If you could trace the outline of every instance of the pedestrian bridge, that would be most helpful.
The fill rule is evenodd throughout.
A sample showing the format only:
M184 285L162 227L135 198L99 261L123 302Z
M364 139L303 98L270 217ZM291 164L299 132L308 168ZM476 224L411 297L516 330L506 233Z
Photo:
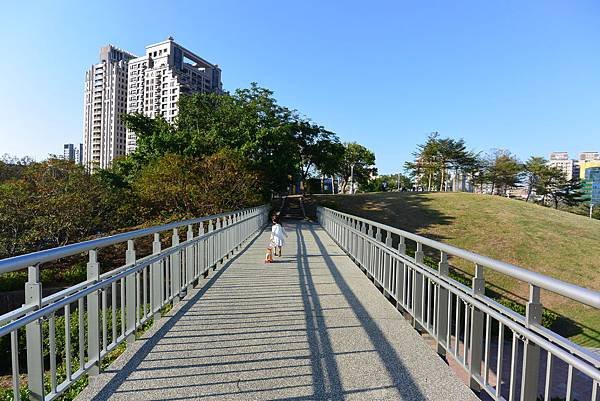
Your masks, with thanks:
M0 317L0 336L10 336L14 397L51 400L68 391L87 374L90 383L78 397L83 400L166 400L189 399L218 400L456 400L499 399L514 400L558 399L599 401L600 358L541 326L540 290L558 292L588 307L600 308L600 294L366 220L321 208L318 223L301 220L283 222L289 237L282 255L271 264L262 263L269 235L268 208L262 207L127 233L0 261L0 272L28 267L25 306ZM84 252L88 255L88 281L42 299L39 265ZM484 269L492 269L531 283L526 316L518 315L485 296ZM459 257L476 263L475 275L469 288L449 276L450 257ZM126 243L124 266L102 273L102 248ZM153 250L142 258L135 246L151 236ZM440 253L438 267L423 262L428 248ZM125 343L127 349L110 365L103 364ZM25 330L25 348L19 341L18 332ZM186 231L186 240L180 240L181 227Z

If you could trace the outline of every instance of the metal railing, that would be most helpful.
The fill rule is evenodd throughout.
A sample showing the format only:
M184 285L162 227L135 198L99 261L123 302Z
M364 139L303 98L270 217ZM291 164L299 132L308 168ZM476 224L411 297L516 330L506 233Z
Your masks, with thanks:
M162 309L167 304L174 303L191 290L200 277L232 255L242 244L260 231L268 220L268 206L262 206L248 209L153 227L0 260L0 274L28 268L28 280L25 286L25 304L19 308L0 316L0 337L10 336L10 349L13 398L19 401L21 392L20 355L26 347L26 373L29 398L35 400L52 400L63 393L84 374L98 375L103 359L121 343L134 341L136 332L154 318L159 317ZM42 284L40 280L40 264L87 252L87 280L46 297L42 297ZM101 274L98 249L125 242L127 246L124 265ZM135 240L153 236L151 255L136 259ZM162 250L161 233L171 230L170 246ZM180 242L179 227L187 227L186 240ZM25 341L18 341L25 330Z
M540 297L541 290L547 290L580 303L581 307L600 309L600 292L574 285L398 229L320 206L317 211L319 223L348 255L354 260L386 295L394 300L399 310L408 314L416 328L429 334L436 341L438 354L454 359L469 375L470 387L477 392L484 391L494 400L550 401L557 399L598 401L600 397L600 356L546 328L541 325L543 308ZM487 269L498 272L529 284L529 293L525 316L515 312L486 295L484 273ZM474 265L474 275L471 286L467 286L450 277L450 257L462 259ZM425 253L424 249L440 254L437 270L424 263ZM414 256L407 253L407 243L414 245Z

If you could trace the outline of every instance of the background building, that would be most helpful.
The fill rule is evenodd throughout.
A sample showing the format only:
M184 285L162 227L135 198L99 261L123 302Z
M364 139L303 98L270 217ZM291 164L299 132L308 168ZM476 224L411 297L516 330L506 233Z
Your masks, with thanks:
M92 66L86 73L85 82L84 99L83 149L82 156L84 165L90 170L109 167L113 159L125 154L126 140L126 129L119 115L127 111L127 77L128 61L136 56L111 45L100 48L100 62Z
M180 95L198 92L222 93L221 71L218 65L214 65L191 52L175 42L171 36L166 41L147 46L146 55L129 61L128 84L128 98L127 113L139 112L153 118L161 115L171 123L178 113L178 100ZM132 132L127 132L127 153L134 151L136 147L136 135Z
M569 158L568 152L552 152L549 158L548 165L559 169L563 172L567 180L570 180L578 177L578 166L576 161Z
M67 160L71 160L78 164L82 164L82 156L83 144L76 145L72 144L64 144L63 149L63 159Z
M600 167L600 153L596 152L582 152L579 156L578 164L579 170L579 179L586 179L586 170L596 167Z

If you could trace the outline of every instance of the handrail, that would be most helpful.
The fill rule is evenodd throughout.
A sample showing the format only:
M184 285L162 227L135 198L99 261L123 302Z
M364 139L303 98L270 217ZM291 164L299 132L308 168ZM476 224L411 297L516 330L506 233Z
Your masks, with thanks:
M344 217L352 218L352 219L378 228L436 249L483 266L507 275L519 280L524 281L553 292L596 308L600 308L600 292L576 285L516 266L506 262L501 261L437 241L393 227L332 209L324 207L319 208L330 211Z
M187 220L170 223L164 225L141 229L136 230L114 235L67 245L17 256L0 260L0 274L14 271L46 262L70 256L90 250L101 248L144 236L173 229L178 227L196 224L228 216L232 212L228 212ZM239 213L247 212L268 206L265 205L240 210Z

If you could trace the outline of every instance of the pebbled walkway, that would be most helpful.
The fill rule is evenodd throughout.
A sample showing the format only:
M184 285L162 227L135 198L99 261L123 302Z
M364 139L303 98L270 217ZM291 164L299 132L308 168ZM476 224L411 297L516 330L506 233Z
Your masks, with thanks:
M476 396L461 382L364 275L319 226L305 222L284 224L289 236L283 255L272 264L262 264L269 233L265 232L244 251L226 264L181 302L147 334L145 341L139 341L93 382L77 399L110 400L382 400L477 400Z

